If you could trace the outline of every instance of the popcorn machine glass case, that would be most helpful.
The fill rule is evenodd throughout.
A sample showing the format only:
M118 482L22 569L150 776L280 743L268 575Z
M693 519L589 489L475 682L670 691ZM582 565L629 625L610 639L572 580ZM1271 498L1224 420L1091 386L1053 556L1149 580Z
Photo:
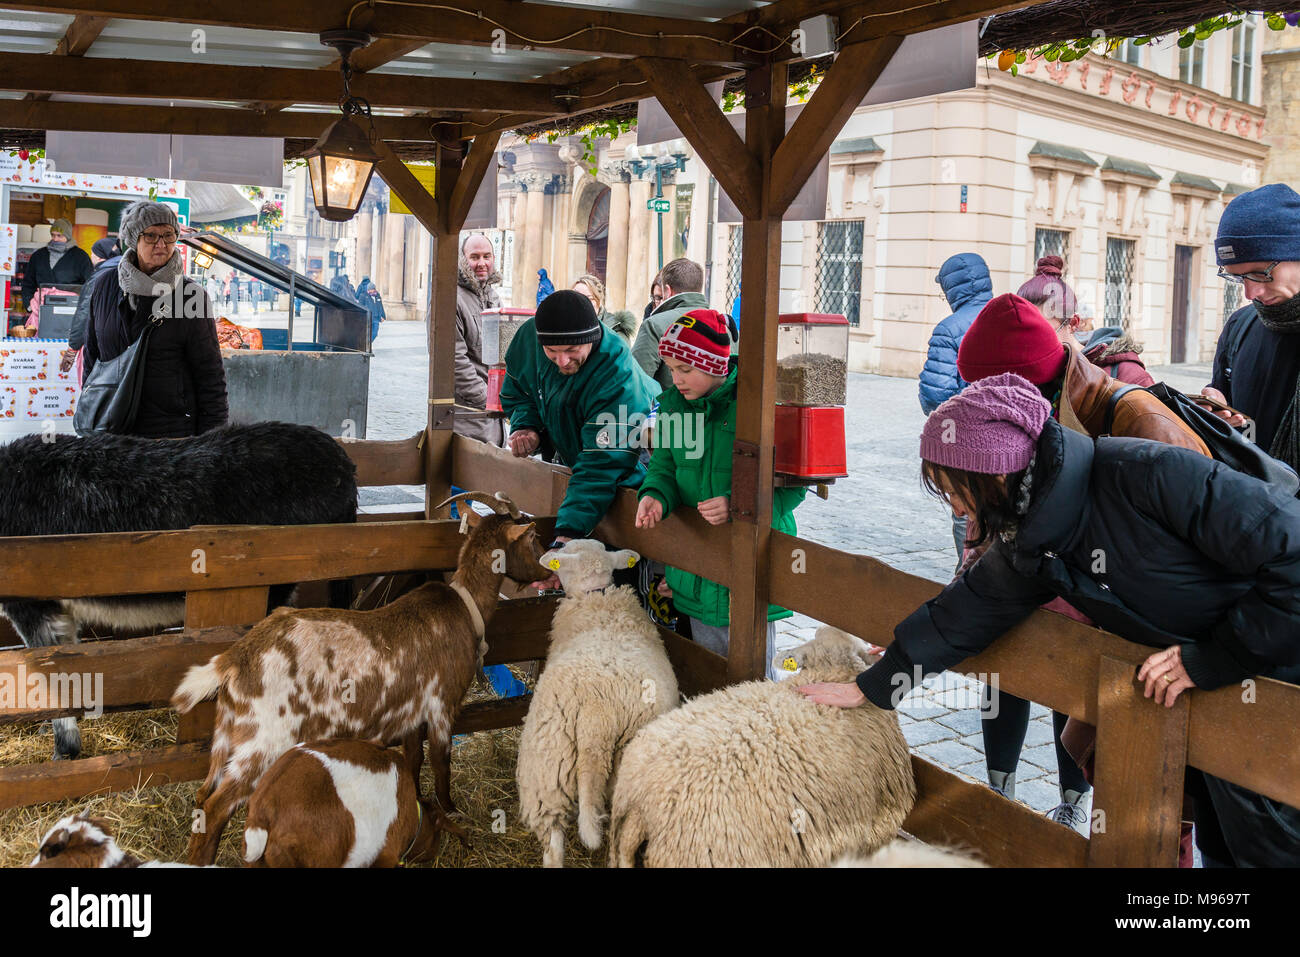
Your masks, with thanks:
M847 476L844 416L847 386L847 366L849 323L844 316L829 314L791 314L780 316L777 349L776 424L775 471L799 479L823 479Z

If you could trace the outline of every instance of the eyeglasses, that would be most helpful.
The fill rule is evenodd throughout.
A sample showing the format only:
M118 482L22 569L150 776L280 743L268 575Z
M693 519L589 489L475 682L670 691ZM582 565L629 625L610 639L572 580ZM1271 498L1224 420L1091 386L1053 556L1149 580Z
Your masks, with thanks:
M141 234L140 239L148 245L173 245L177 240L177 236L174 232L160 233L145 232Z
M1241 274L1232 274L1225 271L1226 267L1220 266L1218 270L1218 276L1225 281L1241 285L1248 281L1263 284L1271 283L1273 279L1273 271L1282 261L1273 261L1264 272L1249 272Z

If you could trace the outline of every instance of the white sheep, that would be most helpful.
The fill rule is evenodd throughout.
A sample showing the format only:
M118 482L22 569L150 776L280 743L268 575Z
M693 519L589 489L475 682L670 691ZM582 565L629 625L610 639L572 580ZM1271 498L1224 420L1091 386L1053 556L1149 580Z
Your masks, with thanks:
M976 858L959 850L929 845L918 841L901 839L894 841L868 856L846 855L833 865L838 868L910 868L948 869L955 868L983 868L988 867Z
M599 541L575 540L542 556L542 563L558 573L566 594L554 612L548 656L524 723L519 746L517 774L522 820L542 842L544 866L563 866L565 827L572 821L576 806L580 840L591 850L600 846L609 793L625 747L641 728L679 703L678 685L662 641L632 587L611 587L613 567L632 567L640 556L628 549L608 553Z
M868 853L892 839L914 804L916 791L908 749L895 715L867 703L851 710L819 705L800 695L795 687L809 683L851 681L874 660L866 643L835 628L821 627L813 640L784 655L783 667L802 669L796 678L779 683L755 681L734 685L695 699L644 727L625 751L614 794L610 826L610 866L633 866L640 851L647 866L827 866L846 853Z

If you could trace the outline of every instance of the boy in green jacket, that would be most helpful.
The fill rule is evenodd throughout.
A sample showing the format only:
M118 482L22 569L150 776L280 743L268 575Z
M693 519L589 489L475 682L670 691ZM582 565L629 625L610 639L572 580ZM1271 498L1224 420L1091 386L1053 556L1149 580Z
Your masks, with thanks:
M697 308L671 323L659 343L660 353L674 383L660 395L653 450L647 476L640 488L636 527L652 528L679 506L693 506L708 523L716 525L728 522L736 412L736 363L730 358L731 340L726 317L715 311ZM677 611L690 617L693 640L714 652L726 657L729 645L729 589L669 565L666 577ZM797 534L792 510L806 497L806 487L775 489L772 528L791 535ZM767 656L768 678L774 677L775 621L793 613L771 604L768 611Z

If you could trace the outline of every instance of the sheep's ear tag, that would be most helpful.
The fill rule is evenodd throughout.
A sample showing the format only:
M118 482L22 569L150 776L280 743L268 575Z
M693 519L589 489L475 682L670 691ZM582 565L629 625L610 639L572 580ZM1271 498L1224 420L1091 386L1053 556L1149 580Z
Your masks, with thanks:
M560 567L560 561L557 557L550 560L548 567L554 571L558 571Z
M629 557L627 561L627 567L631 568L635 566L637 562L637 557Z
M787 671L792 672L796 672L800 669L798 663L793 656L786 656L782 662L782 668Z

